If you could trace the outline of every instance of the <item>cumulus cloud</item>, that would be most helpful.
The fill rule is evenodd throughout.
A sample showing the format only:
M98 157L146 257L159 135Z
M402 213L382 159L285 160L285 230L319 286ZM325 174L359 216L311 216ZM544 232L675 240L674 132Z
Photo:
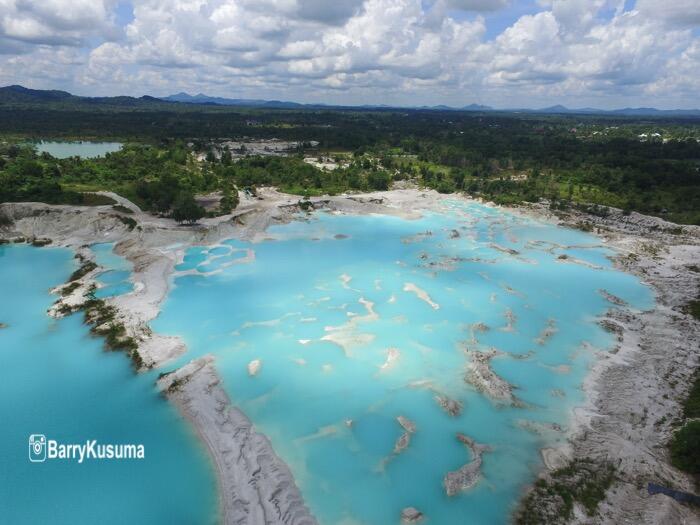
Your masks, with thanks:
M628 11L623 0L538 0L539 9L527 15L514 15L510 24L499 35L487 37L491 11L507 17L512 3L506 0L349 0L340 3L323 0L140 0L133 5L133 19L123 28L114 27L116 0L0 0L0 79L42 84L41 69L46 69L43 85L57 79L84 92L97 89L112 93L166 93L177 90L202 91L225 96L266 96L305 100L328 100L362 102L468 103L476 100L490 103L553 99L558 101L631 97L642 101L675 90L689 102L698 83L699 42L692 28L700 22L700 4L695 0L640 0Z
M90 36L97 35L110 36L114 30L111 20L111 2L96 0L0 0L0 35L6 39L34 44L79 46Z

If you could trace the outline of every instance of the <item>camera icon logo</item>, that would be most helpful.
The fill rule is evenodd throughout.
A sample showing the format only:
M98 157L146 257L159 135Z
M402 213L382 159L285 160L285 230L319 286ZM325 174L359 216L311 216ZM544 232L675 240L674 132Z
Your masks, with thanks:
M39 434L33 434L29 436L29 460L32 462L44 462L46 459L46 453L47 441L45 435Z

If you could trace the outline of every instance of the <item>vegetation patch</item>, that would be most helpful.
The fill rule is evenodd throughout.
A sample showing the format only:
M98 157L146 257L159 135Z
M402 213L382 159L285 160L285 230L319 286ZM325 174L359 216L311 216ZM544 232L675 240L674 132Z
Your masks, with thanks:
M684 404L684 417L688 419L693 419L700 418L700 370L696 370L694 380L689 395Z
M107 196L95 193L82 193L79 204L87 206L94 206L113 205L117 203L111 198Z
M73 282L79 280L92 271L97 268L97 263L88 260L83 262L77 270L73 272L69 278L69 282Z
M670 444L671 462L677 468L696 476L700 476L700 420L694 420L687 423L674 434Z
M48 103L35 107L0 107L0 131L18 138L0 145L0 202L38 201L53 204L117 204L97 191L114 191L149 211L186 222L196 221L199 211L190 203L193 195L220 192L224 198L217 213L226 214L237 205L234 188L277 187L292 194L316 195L388 189L393 181L406 181L444 193L465 192L503 205L546 200L555 208L582 207L592 214L605 214L608 207L656 215L677 223L700 224L700 147L698 128L682 119L644 120L623 117L493 114L486 115L455 111L302 111L176 106L145 102L137 111L135 107L68 105ZM130 137L121 150L96 159L56 159L29 146L19 137L35 135L37 130L54 137ZM247 137L253 142L274 137L298 145L283 155L256 154L242 146L235 151L221 141L212 141L207 137ZM304 161L309 152L314 158L333 157L333 170ZM651 131L661 130L662 140L640 140ZM682 228L671 228L666 233L683 234ZM249 126L252 113L261 125Z
M689 302L684 309L686 313L694 317L695 319L700 321L700 298Z
M171 216L176 222L181 223L193 224L206 215L204 208L198 205L191 193L181 192L177 197L173 205Z
M49 245L52 243L52 240L47 238L36 238L32 239L31 244L36 247L41 247Z
M134 214L133 210L125 206L118 204L112 206L112 210L113 209L118 212L126 214Z
M70 295L77 289L81 286L81 283L74 281L69 284L64 286L60 291L61 296L65 297Z
M313 204L310 200L306 199L302 200L299 200L298 203L299 208L304 211L309 212L307 211L311 211L314 209Z
M136 220L131 217L127 217L119 215L114 215L115 219L116 218L126 226L127 226L130 231L132 231L138 224Z
M561 524L566 523L572 518L575 504L580 505L588 516L593 517L596 513L600 502L605 498L605 494L615 479L615 469L611 464L585 459L575 459L567 466L547 474L538 480L528 495L523 499L515 516L515 524L522 525Z
M118 350L125 351L130 358L134 367L137 370L143 367L144 363L138 351L138 344L134 338L126 335L126 329L124 325L116 320L116 309L112 306L107 305L103 300L92 297L79 307L84 312L85 322L91 326L91 333L104 337L105 343L105 347L110 350Z
M168 386L167 392L168 394L172 394L180 390L182 386L186 383L186 380L182 378L178 378L174 380L173 380L171 384Z

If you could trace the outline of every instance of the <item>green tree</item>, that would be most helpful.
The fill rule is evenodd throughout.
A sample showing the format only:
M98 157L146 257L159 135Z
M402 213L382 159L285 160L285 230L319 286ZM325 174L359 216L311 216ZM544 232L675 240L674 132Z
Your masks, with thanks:
M230 150L228 146L226 146L223 151L221 159L222 164L225 166L230 166L232 163L232 155Z
M391 183L390 176L386 172L380 171L374 171L370 172L367 178L368 184L371 189L384 191L389 189L390 181Z
M182 192L177 196L171 215L171 217L179 223L183 223L193 224L201 218L205 216L205 210L197 204L192 194L187 192Z
M238 192L236 188L231 189L228 185L223 191L223 195L221 200L219 204L220 213L225 214L229 214L237 207L239 203L239 199Z

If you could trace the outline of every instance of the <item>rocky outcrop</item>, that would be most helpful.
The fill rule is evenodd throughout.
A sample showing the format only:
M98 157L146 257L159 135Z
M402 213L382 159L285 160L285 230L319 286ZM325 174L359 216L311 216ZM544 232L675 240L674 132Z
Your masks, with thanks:
M547 323L544 329L543 329L535 340L538 345L545 345L550 338L559 331L556 324L556 320L549 318Z
M462 491L468 490L477 484L481 474L482 455L491 449L487 445L479 444L472 439L462 433L458 433L456 437L462 443L470 450L473 460L455 471L448 472L443 479L443 485L448 496L453 496Z
M612 304L617 306L624 307L628 306L628 303L619 297L611 293L604 289L597 290L602 297Z
M423 513L417 509L413 507L407 507L402 510L401 515L401 519L402 523L415 523L423 519Z
M499 354L494 348L484 352L465 350L470 360L465 378L465 381L470 384L478 391L484 394L495 402L505 404L516 406L521 406L524 404L513 394L513 386L495 373L490 366L490 361Z
M461 414L463 406L461 402L447 397L446 395L436 394L434 397L435 400L442 409L449 415L453 417L459 416Z
M401 434L397 440L394 447L393 452L394 455L400 454L401 452L407 448L410 443L410 439L412 434L416 432L416 425L411 421L407 418L403 416L398 416L397 419L398 422L404 430L404 433Z

